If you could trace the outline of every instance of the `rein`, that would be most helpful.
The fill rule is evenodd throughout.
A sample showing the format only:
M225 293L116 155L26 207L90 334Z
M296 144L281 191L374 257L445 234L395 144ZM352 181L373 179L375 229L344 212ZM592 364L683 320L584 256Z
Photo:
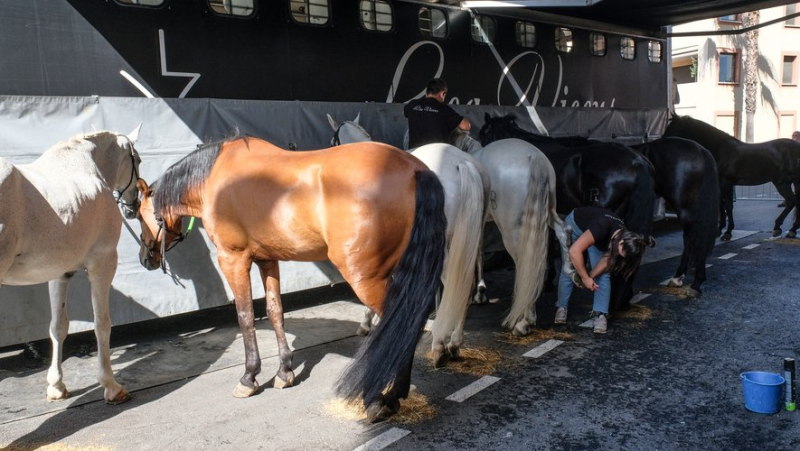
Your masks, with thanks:
M164 231L165 238L168 233L177 237L171 242L169 247L167 248L165 239L161 239L161 269L166 275L166 263L165 254L172 249L179 243L185 240L189 235L193 229L196 217L191 217L186 233L180 232L177 233L170 230L165 226L163 218L157 217L157 223L159 227L153 242L154 243L158 242L159 235ZM147 247L149 256L153 257L155 248L155 244Z
M130 188L134 180L139 180L139 175L138 170L135 163L135 159L134 155L133 150L131 150L130 157L132 166L131 177L129 181L125 187L121 190L114 190L113 194L117 203L122 206L132 208L138 204L138 199L134 199L133 201L129 202L125 202L122 197L125 192Z

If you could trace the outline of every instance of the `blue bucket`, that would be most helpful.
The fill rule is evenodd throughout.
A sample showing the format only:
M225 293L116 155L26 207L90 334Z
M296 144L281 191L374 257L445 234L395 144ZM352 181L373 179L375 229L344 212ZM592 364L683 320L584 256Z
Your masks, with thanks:
M753 371L740 373L742 383L745 407L749 410L757 413L768 414L774 414L780 411L783 398L783 393L785 381L784 377L776 373Z

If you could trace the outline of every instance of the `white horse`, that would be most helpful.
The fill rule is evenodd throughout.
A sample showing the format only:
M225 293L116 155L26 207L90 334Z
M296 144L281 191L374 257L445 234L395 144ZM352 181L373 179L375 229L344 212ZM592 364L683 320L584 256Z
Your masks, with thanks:
M412 154L423 162L439 177L445 191L445 215L447 219L447 241L446 254L442 276L443 289L432 329L432 348L434 365L438 367L449 357L456 357L463 342L463 328L475 279L476 264L482 260L482 229L486 219L489 193L489 180L486 171L477 160L459 149L447 144L433 144L417 148ZM347 121L340 125L328 115L329 122L335 133L331 145L370 141L371 137L358 123L358 117L353 121ZM358 331L360 335L368 333L375 313L368 309Z
M122 220L116 205L122 205L126 217L135 218L139 205L137 184L140 159L134 145L140 126L128 137L108 132L101 132L74 137L68 142L55 145L30 164L15 166L0 157L0 285L29 285L49 282L51 310L50 335L53 346L52 362L47 375L47 401L69 398L69 392L64 384L61 365L63 346L69 327L66 305L68 283L77 271L86 269L90 281L95 330L98 345L99 379L107 403L118 404L130 399L128 392L116 382L110 364L110 321L108 301L110 288L117 266L117 245L121 232Z
M516 273L512 307L502 324L518 335L527 335L536 321L535 304L542 291L546 268L549 235L548 226L554 230L561 248L562 257L567 256L567 235L564 230L564 225L556 211L556 176L553 166L540 150L528 142L517 139L502 139L483 147L467 133L457 129L452 138L453 144L474 156L482 163L489 173L493 195L490 213L501 234L504 246L515 262ZM565 258L562 270L570 274L575 271Z

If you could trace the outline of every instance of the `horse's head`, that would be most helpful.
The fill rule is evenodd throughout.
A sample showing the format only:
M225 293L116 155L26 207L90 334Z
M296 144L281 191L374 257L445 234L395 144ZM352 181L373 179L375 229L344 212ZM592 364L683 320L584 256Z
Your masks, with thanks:
M181 223L180 217L175 216L156 211L154 201L154 192L143 179L138 179L137 184L137 189L141 194L141 201L136 217L140 222L141 230L139 255L141 264L148 270L153 270L160 267L166 272L166 267L164 261L164 254L175 245L183 239L183 235L180 231Z
M328 120L334 132L334 135L331 141L331 146L336 146L350 143L371 141L372 139L369 133L359 125L360 112L353 121L345 121L340 125L332 118L330 114L327 114Z
M509 130L519 128L515 121L515 116L510 114L502 117L492 117L487 113L485 113L485 122L479 132L479 137L480 143L484 146L492 142L502 139L508 138L512 136Z
M139 178L139 166L142 160L134 146L141 128L141 123L134 131L127 135L116 135L115 145L120 149L124 155L119 165L114 183L114 196L121 208L126 219L132 219L136 217L139 206L139 194L137 186L137 181Z

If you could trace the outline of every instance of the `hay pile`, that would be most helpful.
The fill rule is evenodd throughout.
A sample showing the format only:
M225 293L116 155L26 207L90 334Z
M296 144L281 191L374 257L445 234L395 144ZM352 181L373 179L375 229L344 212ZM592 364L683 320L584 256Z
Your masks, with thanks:
M770 241L774 243L789 245L800 246L800 239L794 238L787 238L783 237L785 238L777 238L773 240Z
M575 341L575 336L571 333L558 331L551 329L538 329L532 329L532 332L526 336L521 337L517 336L510 332L495 333L496 340L500 342L516 345L528 345L533 342L538 341L545 341L553 339L564 341Z
M399 412L388 419L389 423L403 424L407 425L414 424L433 418L436 414L436 409L430 403L427 397L412 390L407 399L401 401L401 407ZM335 398L327 402L324 406L324 410L327 415L339 419L349 421L366 421L366 411L362 406L348 403L343 399L339 398Z
M645 292L653 294L659 294L673 296L677 297L681 299L687 299L692 298L687 292L685 287L663 286L659 286L646 289Z

